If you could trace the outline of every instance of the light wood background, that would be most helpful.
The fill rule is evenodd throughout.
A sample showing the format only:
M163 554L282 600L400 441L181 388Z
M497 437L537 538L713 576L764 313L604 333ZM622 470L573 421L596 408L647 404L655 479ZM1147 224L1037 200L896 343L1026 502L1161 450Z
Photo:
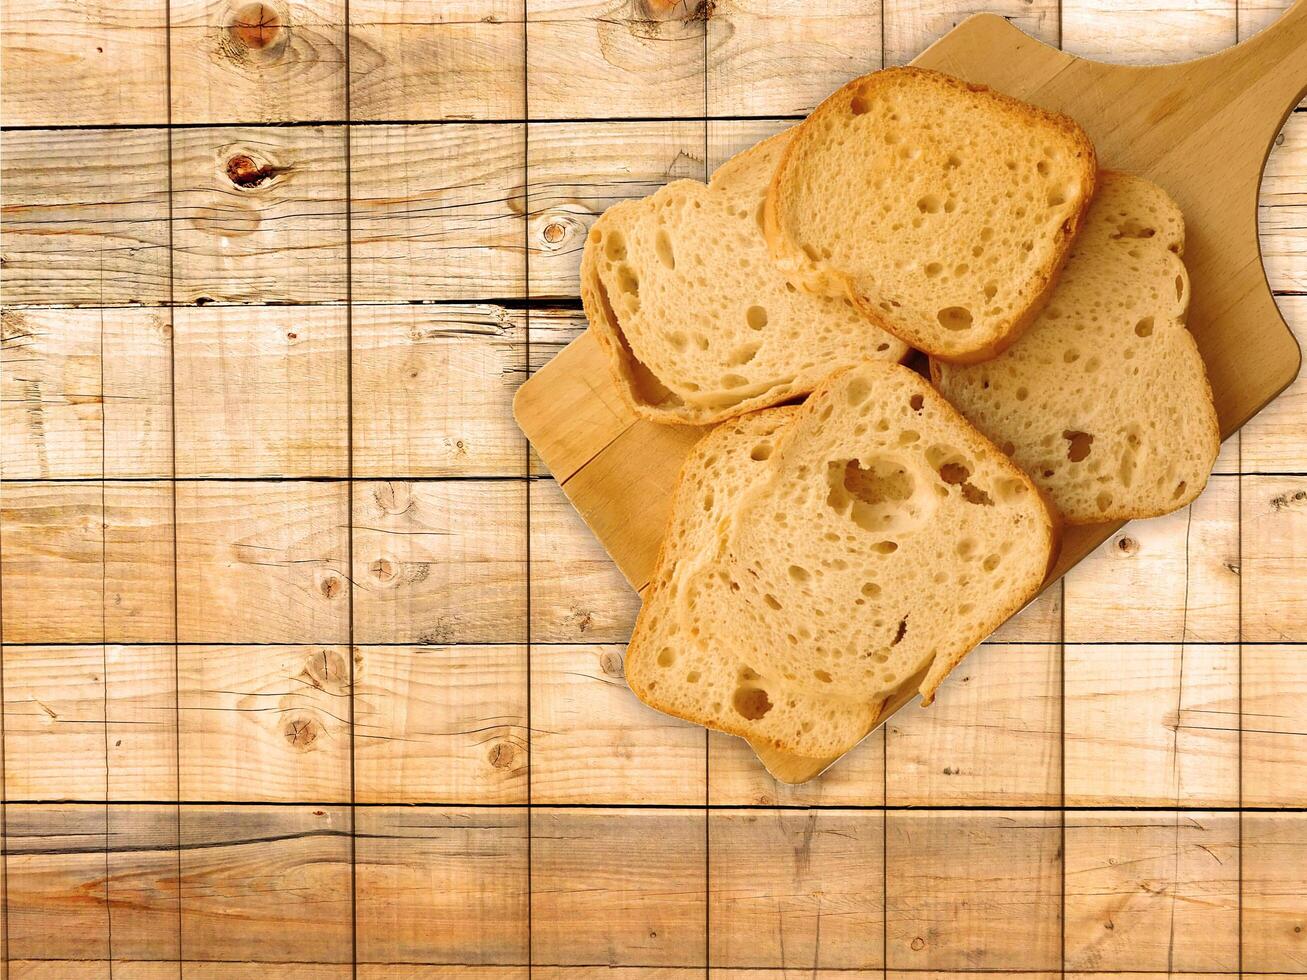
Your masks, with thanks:
M8 978L566 980L1008 978L1307 976L1307 381L1301 381L1227 444L1208 490L1185 512L1129 526L970 659L928 711L906 710L819 781L795 789L772 782L743 743L655 715L624 690L621 660L637 601L524 443L509 414L514 388L582 328L575 274L587 225L608 205L682 176L703 177L733 152L786 125L847 77L912 56L981 4L948 0L264 0L4 1L0 11L3 342L0 357L0 723L3 733L0 953ZM1273 20L1279 0L997 0L989 5L1045 41L1109 61L1171 60L1222 49ZM1307 341L1307 113L1294 113L1267 165L1261 216L1266 269L1287 318Z

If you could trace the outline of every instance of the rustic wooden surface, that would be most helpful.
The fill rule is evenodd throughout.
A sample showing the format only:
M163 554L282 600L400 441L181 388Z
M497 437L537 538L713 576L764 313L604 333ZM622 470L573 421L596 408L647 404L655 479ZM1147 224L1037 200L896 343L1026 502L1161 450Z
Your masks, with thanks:
M2 4L3 332L0 367L0 713L3 732L0 952L10 978L314 978L733 980L995 977L1304 976L1307 966L1307 382L1301 381L1227 444L1210 489L1184 513L1127 527L970 659L928 712L903 712L818 782L790 788L768 778L742 742L680 724L642 707L621 685L621 655L637 600L522 440L509 415L514 389L581 329L574 276L587 224L608 204L681 176L702 176L732 152L787 124L843 78L910 58L980 4L962 0L528 0L77 3ZM994 0L1019 27L1068 50L1121 61L1171 60L1224 47L1275 19L1280 0ZM1267 166L1260 224L1268 277L1301 341L1307 331L1307 114L1294 114Z

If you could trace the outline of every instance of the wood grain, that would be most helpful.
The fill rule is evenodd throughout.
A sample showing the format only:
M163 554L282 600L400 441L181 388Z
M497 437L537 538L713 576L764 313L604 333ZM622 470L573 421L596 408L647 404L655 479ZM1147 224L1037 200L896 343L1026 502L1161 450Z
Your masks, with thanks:
M790 784L779 781L760 765L757 756L745 740L719 732L709 732L708 784L710 801L713 805L826 807L881 806L885 800L885 731L878 728L823 774L822 778L799 784Z
M1055 811L1035 810L1000 813L977 811L940 810L919 812L893 811L886 814L887 965L892 969L989 969L1030 970L1057 969L1060 947L1060 814Z
M172 0L170 27L172 122L185 124L206 123L317 121L345 118L345 26L347 5L341 0L254 0Z
M315 126L282 128L224 127L174 130L172 134L173 254L174 297L177 302L282 303L335 302L345 300L347 271L345 223L346 200L344 126Z
M216 643L301 643L340 644L348 641L349 571L347 530L349 489L342 483L189 481L176 484L178 632L181 642Z
M1106 811L1066 815L1066 966L1071 969L1111 972L1133 970L1164 973L1179 971L1237 973L1239 961L1239 821L1235 814L1198 811L1151 813Z
M4 221L5 306L50 305L106 306L163 304L169 297L168 132L159 129L115 130L6 131L0 134L0 177L5 189L0 212Z
M1307 112L1299 111L1290 116L1267 158L1260 198L1259 221L1262 254L1268 280L1273 289L1302 292L1307 288L1307 189Z
M357 305L352 310L353 458L354 474L363 477L524 476L526 443L511 414L512 395L526 375L527 313L498 306L470 304L408 307Z
M530 274L529 293L534 298L577 297L581 253L590 225L605 210L619 201L647 196L671 180L682 178L704 180L707 176L705 161L706 122L696 121L560 123L532 124L528 132L527 159L528 186L526 244ZM577 168L578 156L585 160L584 168Z
M1242 547L1241 577L1243 582L1242 639L1256 642L1307 642L1307 609L1300 599L1307 584L1307 476L1246 476L1241 478Z
M83 3L67 0L35 4L6 0L0 8L0 55L5 67L5 83L0 98L0 112L7 125L87 125L159 123L167 119L167 0L131 0L125 4Z
M77 479L91 477L170 477L172 467L170 360L171 325L165 311L142 309L34 309L0 311L0 425L6 436L0 443L0 477L13 480Z
M67 643L170 642L174 639L173 586L172 485L160 482L20 482L0 484L0 570L5 580L2 628L6 643Z
M523 3L519 0L472 0L466 3L432 5L392 0L352 0L350 7L350 104L354 120L464 120L519 119L525 117Z
M1269 644L1247 644L1242 648L1241 755L1242 788L1240 797L1242 805L1269 807L1300 807L1307 798L1307 650L1300 646Z
M348 648L326 646L185 646L177 650L180 799L192 802L284 803L302 802L347 803L350 799L350 697Z
M701 117L705 115L705 23L711 15L708 5L697 0L657 0L616 5L604 0L526 0L526 75L528 115L535 119L564 119L628 117Z
M1130 644L1067 645L1064 658L1065 683L1065 803L1078 806L1168 806L1231 807L1239 805L1239 652L1237 644Z
M522 249L525 193L522 187L525 128L519 124L491 125L450 124L360 127L351 130L351 172L353 298L359 302L394 302L515 298L525 295L525 261Z
M443 647L367 646L356 648L354 670L354 798L361 803L525 804L528 798L527 649L517 645ZM538 735L533 733L531 751L538 749Z
M1152 64L1177 60L1177 50L1190 58L1215 52L1234 44L1237 39L1237 0L1206 0L1201 5L1185 0L1147 0L1146 4L1125 0L1064 0L1062 7L1062 45L1065 50L1081 56L1118 64Z
M531 801L538 804L701 804L705 803L706 730L647 708L629 692L623 674L623 647L611 645L552 645L532 647L531 718Z
M122 800L168 800L177 798L176 684L173 647L140 645L68 646L9 646L3 647L5 797L8 802L50 800L99 801Z
M348 449L347 316L343 307L181 308L174 311L173 366L175 385L177 476L182 477L346 477L349 473Z
M713 973L722 968L769 967L799 971L823 967L842 970L876 968L883 964L884 897L882 890L882 849L885 815L877 810L736 810L714 811L709 815L710 892L710 963Z
M707 21L707 116L806 114L844 81L880 67L881 45L879 7L859 0L792 0L722 0L714 5Z
M983 12L995 13L1009 20L1024 32L1051 45L1058 45L1060 4L1054 0L942 0L886 0L883 5L884 43L884 64L890 66L908 62L971 15Z
M705 929L706 857L704 811L612 808L603 810L573 809L543 810L532 814L532 961L543 966L593 965L704 968L707 952Z
M358 958L360 963L520 964L528 960L528 820L524 809L481 808L477 809L380 807L358 810Z
M1056 644L1011 645L986 642L970 656L967 664L943 685L936 704L926 709L910 706L891 719L886 728L886 802L891 805L956 805L1058 806L1061 801L1061 651Z
M363 643L447 644L452 643L520 643L526 640L525 534L520 523L526 504L526 487L522 481L409 482L395 481L357 482L354 492L354 546L353 565L355 642Z
M1300 375L1289 388L1240 432L1240 467L1248 473L1307 473L1307 446L1302 438L1303 425L1307 417L1307 380ZM1277 296L1277 303L1286 320L1293 329L1300 346L1307 342L1307 296Z
M1242 940L1244 969L1250 972L1280 971L1292 975L1301 975L1307 967L1307 864L1302 858L1307 846L1307 812L1281 814L1247 813L1242 822Z

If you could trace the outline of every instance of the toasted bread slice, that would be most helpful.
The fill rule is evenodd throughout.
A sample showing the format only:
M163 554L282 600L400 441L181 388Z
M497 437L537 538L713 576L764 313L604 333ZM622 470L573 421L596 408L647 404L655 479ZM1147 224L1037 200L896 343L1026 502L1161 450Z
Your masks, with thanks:
M1189 298L1188 277L1183 263L1184 223L1180 209L1159 186L1138 176L1103 172L1097 197L1049 304L1022 339L995 360L973 367L934 363L931 374L942 393L983 432L1004 449L1046 491L1071 525L1156 516L1185 506L1203 490L1219 450L1219 426L1203 361L1185 322Z
M1041 307L1064 261L1094 191L1097 164L1092 143L1075 121L934 71L908 67L882 70L852 81L824 101L796 130L774 174L764 209L765 234L779 266L808 289L826 294L847 294L868 318L911 345L941 359L968 363L990 358L1015 340Z
M639 414L662 423L708 424L805 395L831 371L871 358L902 359L907 345L866 321L847 299L812 296L788 283L772 263L759 227L761 207L771 173L790 136L783 132L734 157L720 168L708 186L687 179L673 182L646 199L620 203L604 213L589 232L582 261L581 294L590 325L607 354L620 391Z
M1056 551L1057 519L1029 479L952 409L919 375L898 365L868 362L831 377L800 407L793 422L747 455L765 458L721 516L713 511L722 482L708 470L703 485L693 484L687 467L684 512L692 525L716 520L712 533L698 530L692 550L673 545L664 553L630 646L626 674L633 690L653 707L799 756L837 756L861 739L887 697L926 667L920 687L926 702L959 659L1037 593ZM705 464L721 455L705 445ZM698 514L688 503L703 497Z

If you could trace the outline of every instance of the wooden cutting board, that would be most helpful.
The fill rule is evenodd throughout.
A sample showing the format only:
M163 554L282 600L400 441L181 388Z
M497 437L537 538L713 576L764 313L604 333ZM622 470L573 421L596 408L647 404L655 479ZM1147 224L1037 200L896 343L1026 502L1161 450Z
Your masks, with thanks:
M1307 0L1299 0L1277 23L1250 40L1210 57L1173 65L1133 67L1102 64L1063 53L1027 36L1000 17L987 14L969 18L913 61L1074 117L1095 141L1101 166L1138 173L1159 183L1177 200L1187 219L1186 262L1193 285L1188 324L1206 361L1224 439L1237 430L1293 381L1299 370L1300 352L1273 299L1261 263L1257 223L1258 190L1266 157L1287 116L1307 91ZM681 462L704 429L660 426L640 419L621 401L596 340L588 332L567 347L522 386L515 401L515 417L540 456L630 583L643 591L651 576ZM1070 529L1048 587L1119 528L1120 523ZM754 746L770 773L787 783L809 780L835 761L791 756ZM917 696L913 682L887 703L869 732Z

